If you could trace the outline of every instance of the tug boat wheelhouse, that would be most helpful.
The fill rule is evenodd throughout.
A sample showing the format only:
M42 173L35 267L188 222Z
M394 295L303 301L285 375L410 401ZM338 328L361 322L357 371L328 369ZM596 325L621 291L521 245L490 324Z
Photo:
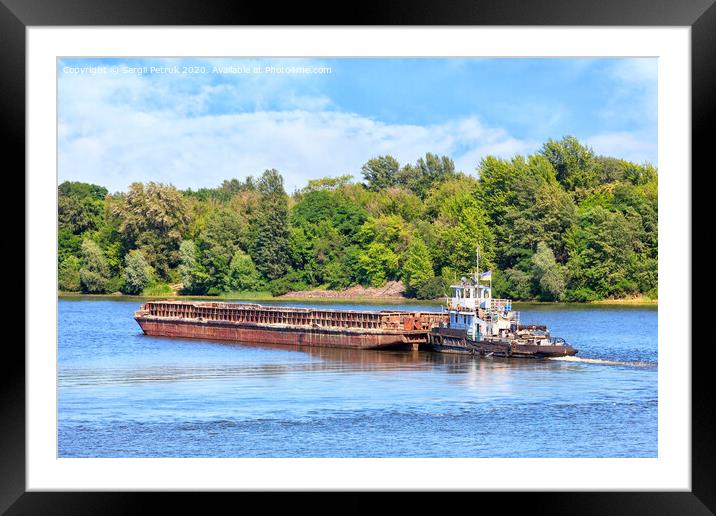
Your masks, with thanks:
M575 355L578 351L559 337L551 337L548 329L545 325L520 324L520 313L512 310L512 302L508 299L496 299L492 297L491 272L479 273L479 250L478 248L475 274L470 279L463 277L460 283L451 286L451 295L447 300L448 322L433 327L429 335L429 341L433 349L439 352L476 354L482 356L513 357L531 357L535 358L569 356ZM489 286L480 282L488 281Z

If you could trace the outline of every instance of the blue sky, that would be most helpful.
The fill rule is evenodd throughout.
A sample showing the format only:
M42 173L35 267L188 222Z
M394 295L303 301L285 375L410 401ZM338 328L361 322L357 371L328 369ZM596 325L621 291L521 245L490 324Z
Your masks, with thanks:
M183 188L212 187L231 177L259 176L266 168L277 168L284 176L288 192L305 185L308 179L349 174L360 180L360 165L376 155L391 154L402 163L413 162L427 152L450 155L460 170L474 174L481 158L490 154L508 158L537 151L546 140L573 134L598 153L657 165L657 60L652 58L492 58L338 58L75 59L58 61L59 121L59 179L101 184L113 191L123 191L133 181L161 181Z

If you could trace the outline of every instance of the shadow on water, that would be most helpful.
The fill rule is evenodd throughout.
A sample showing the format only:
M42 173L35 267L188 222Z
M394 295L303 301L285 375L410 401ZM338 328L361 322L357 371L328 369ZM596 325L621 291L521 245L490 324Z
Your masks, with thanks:
M469 355L440 353L424 350L417 351L394 349L371 350L244 343L175 337L170 338L149 336L138 333L137 338L151 340L157 344L175 346L179 354L186 357L186 363L162 363L104 366L100 368L91 368L66 366L60 370L58 378L64 386L108 385L241 378L264 378L284 376L298 376L317 373L364 373L432 371L439 371L449 374L506 369L536 370L560 366L545 359L512 359L496 357L482 358ZM257 353L264 356L267 351L279 353L275 361L252 361L248 357ZM212 356L214 352L222 352L217 356Z
M329 362L368 366L405 365L425 366L446 365L459 365L475 362L513 367L542 367L561 362L582 365L620 366L633 367L656 367L658 363L647 361L625 361L580 357L576 356L549 358L520 358L486 357L456 353L442 353L424 349L417 351L394 348L376 350L368 349L359 349L303 346L299 345L291 346L283 344L258 343L245 343L219 340L197 339L178 337L150 337L146 338L168 340L190 346L200 344L233 348L240 351L246 349L269 350L300 353Z
M283 377L322 373L328 374L439 371L446 374L484 373L493 374L503 371L572 371L595 366L620 366L655 367L655 364L635 364L587 359L562 361L550 359L483 357L461 354L439 353L425 350L415 351L390 349L376 350L290 346L275 344L250 344L200 339L151 337L140 334L137 337L175 346L180 354L189 357L187 363L175 364L137 364L133 367L118 366L95 369L65 367L60 371L59 380L66 386L108 385L199 380L219 380L223 379ZM275 351L279 357L274 361L264 361L254 362L248 359L248 355ZM197 360L196 356L210 355L212 349L225 352L207 361Z

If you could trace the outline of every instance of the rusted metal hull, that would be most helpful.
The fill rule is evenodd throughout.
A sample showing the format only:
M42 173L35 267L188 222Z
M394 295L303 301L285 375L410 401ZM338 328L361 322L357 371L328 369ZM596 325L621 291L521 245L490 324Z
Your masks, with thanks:
M261 326L249 324L237 324L228 322L210 321L154 320L146 318L136 318L145 335L192 338L229 341L243 343L269 344L362 349L377 349L403 346L412 342L427 342L427 332L391 332L371 333L335 329L307 328L280 326Z
M361 349L375 349L407 346L417 350L421 343L426 345L431 328L447 320L447 314L437 313L394 311L363 311L267 306L252 304L207 302L147 301L135 314L135 318L145 334L159 336L210 339L246 343Z

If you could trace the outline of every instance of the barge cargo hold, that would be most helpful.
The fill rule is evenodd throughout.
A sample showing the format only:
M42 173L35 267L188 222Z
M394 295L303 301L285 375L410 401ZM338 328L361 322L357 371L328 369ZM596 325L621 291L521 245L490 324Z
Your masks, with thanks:
M447 322L448 314L443 312L373 311L363 311L267 306L252 304L209 302L189 302L168 300L145 302L133 316L146 335L222 340L243 343L273 344L364 349L376 349L407 346L413 349L427 343L431 329Z

